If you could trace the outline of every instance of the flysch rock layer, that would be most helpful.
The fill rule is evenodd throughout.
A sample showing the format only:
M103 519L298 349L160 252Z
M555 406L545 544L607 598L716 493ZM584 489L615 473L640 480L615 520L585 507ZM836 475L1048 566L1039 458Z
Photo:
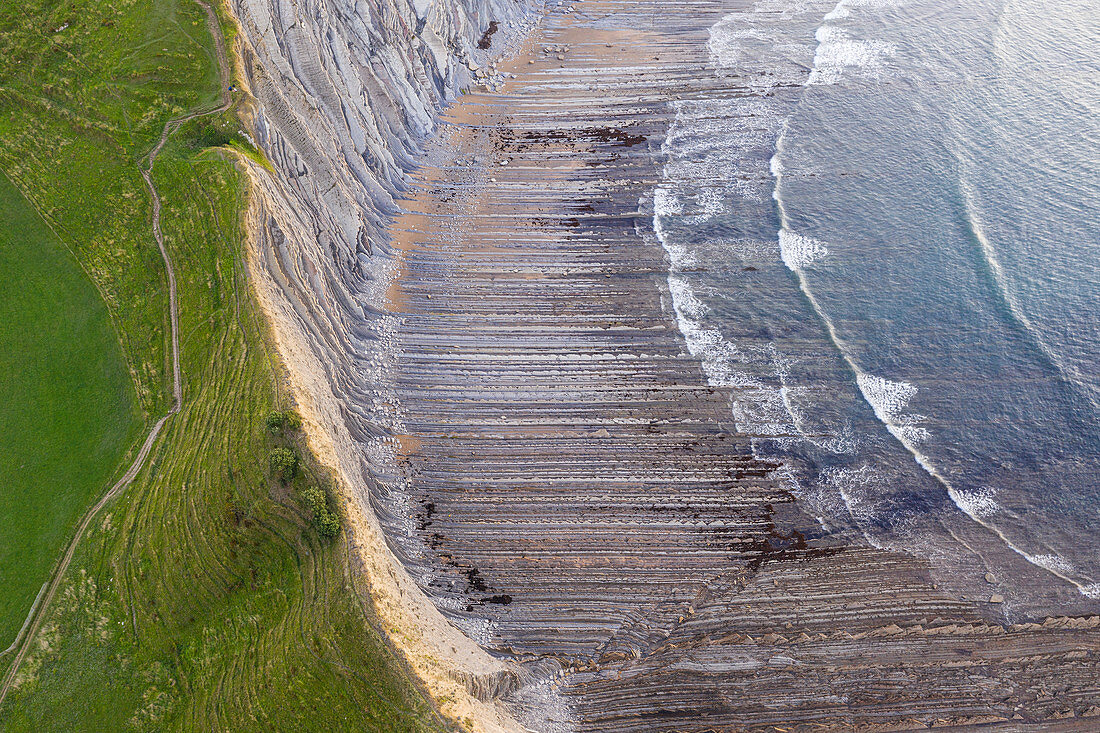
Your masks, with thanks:
M342 478L364 571L386 628L448 712L486 729L525 728L538 731L891 730L976 726L993 730L1095 730L1100 728L1100 617L1054 618L1016 624L998 622L998 598L948 593L922 558L812 536L812 525L730 423L730 391L709 386L668 313L666 257L649 232L671 100L745 93L738 79L707 68L707 29L736 3L585 1L552 9L536 26L519 3L235 0L246 81L255 98L253 128L276 173L253 167L253 273L316 448ZM475 87L439 118L439 108L466 83Z
M500 81L484 71L489 52L476 46L492 20L509 25L497 42L525 35L535 17L530 8L510 0L468 0L440 2L393 0L225 0L240 29L235 45L241 85L249 100L244 110L252 137L271 164L269 169L242 158L252 181L249 266L259 298L288 371L313 450L334 470L346 493L356 555L385 629L447 715L486 730L520 730L495 702L484 702L467 693L467 680L491 679L506 672L505 662L490 656L445 619L395 558L370 503L378 485L394 481L394 436L403 432L382 378L385 360L391 357L394 320L384 312L384 295L394 272L386 226L398 210L394 196L411 185L410 174L422 152L420 145L435 132L439 108L473 78Z

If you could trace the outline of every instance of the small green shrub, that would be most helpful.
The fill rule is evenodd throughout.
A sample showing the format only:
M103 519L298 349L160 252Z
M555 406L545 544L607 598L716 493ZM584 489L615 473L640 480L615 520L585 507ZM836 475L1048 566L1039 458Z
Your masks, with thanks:
M338 517L332 512L326 512L325 516L316 517L314 521L319 534L323 537L330 538L334 537L339 533L340 527L340 522Z
M271 432L277 434L285 430L296 431L301 428L302 422L301 418L295 411L289 410L285 411L279 410L274 410L265 417L265 426Z
M265 417L265 425L268 430L273 433L280 433L286 425L286 413L279 410L274 410Z
M312 514L312 523L322 537L330 538L336 536L340 529L340 521L337 514L329 510L327 496L321 488L312 485L301 493L302 505Z
M274 448L269 457L269 462L272 473L284 482L292 479L297 473L299 465L299 457L292 449L281 447Z
M308 511L315 516L328 512L327 500L323 491L319 488L314 486L308 488L302 492L302 500L303 504Z

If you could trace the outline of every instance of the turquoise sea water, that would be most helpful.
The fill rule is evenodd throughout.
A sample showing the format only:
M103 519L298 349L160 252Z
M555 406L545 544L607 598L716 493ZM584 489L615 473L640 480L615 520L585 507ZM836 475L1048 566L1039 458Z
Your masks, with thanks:
M743 80L743 93L720 99L676 103L677 119L665 144L664 182L654 194L654 227L671 260L670 294L682 331L713 382L736 388L730 414L738 429L754 434L757 452L785 460L784 476L826 533L850 533L876 544L927 555L941 567L994 573L1019 615L1100 607L1100 242L1100 6L1078 0L1053 5L1035 0L979 0L962 5L928 0L844 0L839 3L762 0L726 17L712 29L709 47L715 73Z

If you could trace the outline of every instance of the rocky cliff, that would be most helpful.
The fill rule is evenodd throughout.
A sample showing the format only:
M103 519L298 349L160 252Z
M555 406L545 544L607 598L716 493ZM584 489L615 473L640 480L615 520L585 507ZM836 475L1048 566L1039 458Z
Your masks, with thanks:
M228 4L241 29L236 45L245 91L251 94L247 130L272 166L250 165L253 186L251 221L252 274L292 380L315 449L334 467L346 490L360 558L386 625L399 631L393 636L438 695L453 699L444 712L477 717L484 727L509 727L509 721L492 710L469 710L453 675L473 683L504 669L443 620L391 554L377 517L402 510L377 501L378 488L396 483L394 449L401 430L399 410L385 386L384 371L394 357L391 342L395 319L384 311L385 294L398 269L387 232L400 196L414 184L410 175L437 126L438 111L470 83L500 84L491 62L508 43L523 37L536 19L535 4L501 0L233 0Z
M707 68L707 28L738 2L585 0L547 15L532 35L534 9L521 3L448 0L435 3L233 0L241 25L242 65L255 100L252 128L274 171L254 167L253 272L317 448L343 478L363 563L388 631L439 696L465 697L448 712L474 715L482 729L525 726L537 731L902 730L952 725L1087 730L1100 711L1095 686L1100 664L1096 616L1008 624L993 589L967 598L944 588L924 559L820 534L730 421L731 388L710 387L668 312L667 261L651 238L652 202L674 103L751 93L739 78ZM513 43L521 53L498 64L492 60Z

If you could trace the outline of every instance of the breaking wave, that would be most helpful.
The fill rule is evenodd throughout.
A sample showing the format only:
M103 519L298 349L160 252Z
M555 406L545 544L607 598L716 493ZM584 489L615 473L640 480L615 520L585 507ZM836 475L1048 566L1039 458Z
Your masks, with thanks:
M784 229L779 232L778 239L781 256L784 263L791 271L796 271L822 259L829 253L825 243L815 239L790 232Z
M674 118L661 149L665 159L661 182L653 192L653 231L669 258L668 288L675 317L691 354L699 360L711 385L735 388L730 407L737 429L754 438L754 448L765 445L783 450L804 442L848 462L818 472L815 486L801 485L788 468L785 477L826 524L844 516L873 543L879 544L874 527L889 526L895 533L913 517L898 509L896 482L872 462L855 460L862 440L846 425L835 421L825 426L804 408L814 400L813 390L790 380L785 356L773 344L731 341L709 323L716 317L694 269L711 262L705 248L718 247L753 271L759 263L779 262L791 272L841 358L854 375L859 394L885 429L966 516L995 534L1006 546L1029 562L1076 586L1083 596L1099 597L1099 585L1079 582L1073 564L1057 555L1028 553L999 530L992 520L1001 512L995 487L959 490L921 449L933 438L927 417L910 409L920 391L916 384L863 371L809 284L806 272L829 265L830 244L791 228L781 193L784 176L793 175L784 159L784 141L790 117L800 106L800 89L838 84L847 77L861 81L890 76L898 45L873 38L861 38L847 24L855 8L901 8L897 0L844 0L833 2L759 0L751 8L730 13L711 28L708 49L718 73L751 62L765 71L751 78L751 94L735 98L671 102ZM731 207L772 200L779 215L779 230L770 240L764 235L718 235Z
M931 458L918 448L932 437L930 431L919 424L927 418L904 411L919 389L914 385L869 374L862 370L843 341L831 319L812 291L801 267L790 267L798 277L800 287L825 326L834 344L855 375L860 391L876 416L922 468L942 486L957 508L970 518L994 534L1010 549L1032 564L1073 585L1085 596L1092 586L1075 579L1076 569L1068 560L1053 554L1038 555L1027 552L989 520L1000 512L991 491L975 503L974 495L961 492L935 465ZM842 0L835 10L825 17L825 22L815 35L819 42L814 65L806 85L836 83L846 68L879 70L885 67L885 60L896 53L896 46L875 41L853 41L847 32L832 27L830 23L850 17L850 8L857 5L851 0ZM781 220L780 241L800 236L790 232L781 191L783 178L787 171L782 159L787 128L785 123L776 141L775 162L770 166L776 181L774 194ZM854 518L866 512L857 499L854 506L847 495L845 501ZM872 5L864 0L860 5ZM823 74L815 76L823 68Z
M901 381L894 381L857 371L857 383L861 393L872 408L877 418L886 425L889 431L905 443L916 444L926 441L930 436L929 431L918 425L926 419L924 416L905 412L905 408L918 391L914 385Z

